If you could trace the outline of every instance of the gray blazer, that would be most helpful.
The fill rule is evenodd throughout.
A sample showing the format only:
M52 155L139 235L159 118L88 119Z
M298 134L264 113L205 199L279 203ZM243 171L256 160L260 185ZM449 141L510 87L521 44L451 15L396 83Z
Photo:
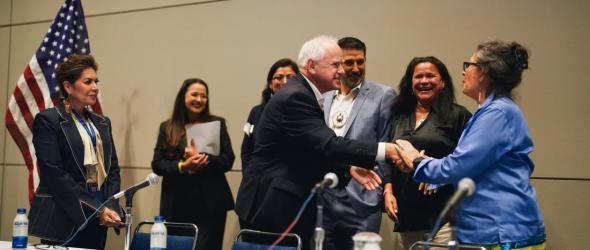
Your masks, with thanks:
M343 135L345 138L369 142L385 142L390 141L391 120L392 114L391 109L393 101L397 94L391 87L365 80L361 86L345 125ZM366 222L367 230L378 232L380 226L381 216L381 207L382 187L375 191L368 191L354 180L351 180L346 186L350 203L357 214ZM337 91L324 92L324 114L327 125L329 123L330 112L332 103ZM380 176L383 177L384 162L378 162L377 165ZM343 205L343 203L336 200L327 202L328 206L335 205L333 206ZM338 192L330 189L328 192ZM324 196L327 197L335 197L333 196Z

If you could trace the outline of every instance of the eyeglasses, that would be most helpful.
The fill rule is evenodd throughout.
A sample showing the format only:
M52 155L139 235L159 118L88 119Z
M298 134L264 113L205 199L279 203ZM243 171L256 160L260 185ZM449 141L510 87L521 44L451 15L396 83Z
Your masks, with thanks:
M355 62L357 66L361 66L364 65L365 61L365 59L355 59L357 60L351 59L347 59L349 60L344 60L343 63L345 66L350 67L354 66Z
M277 81L283 81L284 79L288 80L295 76L296 75L276 75L278 76L274 76L273 75L272 80Z
M465 61L464 63L463 61L463 71L465 71L468 67L472 65L474 66L478 66L481 64L473 62L469 62Z

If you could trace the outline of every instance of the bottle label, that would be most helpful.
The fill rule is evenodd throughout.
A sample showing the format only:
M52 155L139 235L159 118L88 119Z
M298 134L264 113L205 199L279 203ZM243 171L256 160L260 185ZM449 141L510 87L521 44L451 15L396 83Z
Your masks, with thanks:
M28 226L28 221L24 220L22 221L18 221L14 222L14 225L17 226Z
M27 244L28 238L27 236L13 236L12 239L12 248L27 248Z
M151 234L152 237L161 237L165 238L166 236L166 232L164 231L152 231Z
M150 250L161 250L166 249L166 232L164 231L152 231L151 233L150 246Z
M28 234L28 224L26 221L25 223L15 222L13 228L13 236L27 236Z

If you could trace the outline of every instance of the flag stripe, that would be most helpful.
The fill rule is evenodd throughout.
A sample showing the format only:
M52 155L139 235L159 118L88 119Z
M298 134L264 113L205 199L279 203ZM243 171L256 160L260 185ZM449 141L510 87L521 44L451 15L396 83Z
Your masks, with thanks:
M29 87L27 82L26 82L24 74L22 74L19 79L18 84L17 82L17 87L20 91L22 96L23 96L23 99L16 99L17 102L23 102L18 104L20 105L26 105L28 108L29 112L33 118L39 112L39 108L33 95L33 93Z
M36 172L34 167L29 148L27 141L22 134L13 118L12 113L8 110L5 116L6 126L13 139L14 139L20 150L23 156L26 165L28 169L28 181L29 193L28 191L29 200L31 200L34 193L34 182L33 173Z
M47 80L46 82L45 77L36 57L36 55L34 55L29 63L29 68L30 66L31 71L35 77L38 86L44 98L44 102L45 108L49 108L54 106L52 101L52 97L49 90ZM58 95L55 96L58 97Z
M41 111L45 110L45 102L41 91L31 70L30 66L27 66L24 71L23 74L25 80L31 93L35 100L39 111Z
M98 113L102 113L102 109L101 106L98 101L95 104L91 105L91 107L93 111Z
M29 63L29 66L34 75L42 95L45 103L45 108L50 108L58 104L60 100L59 95L55 95L55 98L52 98L49 90L49 86L45 80L45 76L43 75L43 71L37 62L37 57L35 54ZM42 111L44 110L39 110Z
M28 135L32 132L30 128L26 123L15 100L13 95L9 103L7 114L9 113L12 115L11 118L11 124L16 127L21 134L22 137L26 139ZM6 125L9 125L8 121Z
M25 120L27 127L28 125L29 130L32 130L32 127L33 117L30 110L25 98L22 93L19 87L17 86L14 91L13 94L14 99L16 104L17 104L23 119Z

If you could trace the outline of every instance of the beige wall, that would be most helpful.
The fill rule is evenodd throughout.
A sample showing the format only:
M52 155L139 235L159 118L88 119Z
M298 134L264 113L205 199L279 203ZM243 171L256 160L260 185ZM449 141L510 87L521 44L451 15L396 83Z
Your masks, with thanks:
M104 111L113 120L113 131L122 168L123 188L141 179L150 172L150 165L158 124L170 115L173 99L182 80L189 77L201 77L211 85L211 111L227 119L234 150L238 157L242 134L241 129L250 108L258 102L268 67L277 59L283 57L295 58L302 42L319 34L360 37L368 46L368 78L396 87L409 60L415 56L434 55L446 62L455 80L455 89L460 90L461 62L469 58L477 43L490 39L516 40L525 44L531 49L530 67L518 92L518 101L528 121L535 144L533 158L536 164L535 177L563 178L559 180L535 179L533 183L537 189L540 204L547 223L548 244L551 249L581 249L590 243L585 226L590 223L590 169L586 166L590 159L590 106L584 103L590 96L590 83L585 75L589 68L590 34L586 26L590 21L590 2L582 0L553 1L549 0L452 1L334 0L238 0L220 1L159 0L83 1L92 50L100 65L99 71ZM7 101L22 70L40 43L62 0L0 0L0 110L4 116ZM11 222L17 207L27 207L26 173L20 153L5 129L0 129L0 135L4 143L0 143L0 240L10 240ZM150 219L158 212L159 190L158 185L139 192L135 199L135 221ZM383 249L391 249L393 238L391 222L385 218L382 230ZM229 249L229 241L237 231L236 215L230 211L224 248ZM233 171L227 174L235 194L241 176L238 158ZM122 236L109 235L110 250L122 247ZM458 101L473 111L476 105L458 92Z

